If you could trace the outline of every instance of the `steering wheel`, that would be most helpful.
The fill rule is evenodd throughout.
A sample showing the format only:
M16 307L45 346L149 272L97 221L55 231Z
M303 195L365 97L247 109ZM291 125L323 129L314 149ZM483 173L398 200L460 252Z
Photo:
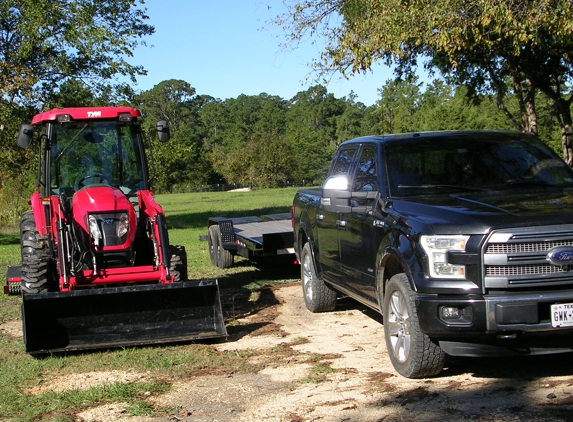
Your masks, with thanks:
M80 176L76 179L74 183L74 187L75 191L77 191L86 186L93 183L84 183L85 181L89 179L98 178L100 179L100 183L110 185L110 179L105 175L101 173L92 173L82 176Z

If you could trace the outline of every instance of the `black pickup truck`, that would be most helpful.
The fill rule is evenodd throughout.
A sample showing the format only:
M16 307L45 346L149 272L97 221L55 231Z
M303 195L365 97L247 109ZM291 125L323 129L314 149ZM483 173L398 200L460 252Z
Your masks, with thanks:
M382 313L387 348L396 371L405 377L414 378L433 376L442 370L446 354L457 356L493 356L573 352L573 170L535 136L509 131L449 131L390 135L358 138L341 144L334 158L322 189L298 191L292 209L295 254L300 262L304 299L310 312L333 311L340 293L349 296Z

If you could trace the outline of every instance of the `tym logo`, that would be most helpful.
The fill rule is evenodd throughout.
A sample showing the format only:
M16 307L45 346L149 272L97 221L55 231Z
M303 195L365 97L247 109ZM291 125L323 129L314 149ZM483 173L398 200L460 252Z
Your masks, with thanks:
M90 118L101 117L101 111L88 111L87 113L87 117Z

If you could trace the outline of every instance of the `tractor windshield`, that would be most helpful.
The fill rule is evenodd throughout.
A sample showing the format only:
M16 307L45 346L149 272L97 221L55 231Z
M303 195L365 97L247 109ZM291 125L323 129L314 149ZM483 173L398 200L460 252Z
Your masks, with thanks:
M144 188L141 143L135 127L130 123L112 121L80 122L68 122L61 125L54 125L51 136L51 188L54 193L64 193L69 194L90 185L108 185L120 188L126 195L133 194Z

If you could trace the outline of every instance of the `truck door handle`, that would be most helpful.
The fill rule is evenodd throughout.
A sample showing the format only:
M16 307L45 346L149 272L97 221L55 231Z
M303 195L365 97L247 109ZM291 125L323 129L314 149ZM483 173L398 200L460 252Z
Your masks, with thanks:
M324 218L325 218L323 214L317 214L316 217L318 220L324 220Z
M347 223L347 221L343 220L336 220L336 224L339 226L344 227L346 227Z

